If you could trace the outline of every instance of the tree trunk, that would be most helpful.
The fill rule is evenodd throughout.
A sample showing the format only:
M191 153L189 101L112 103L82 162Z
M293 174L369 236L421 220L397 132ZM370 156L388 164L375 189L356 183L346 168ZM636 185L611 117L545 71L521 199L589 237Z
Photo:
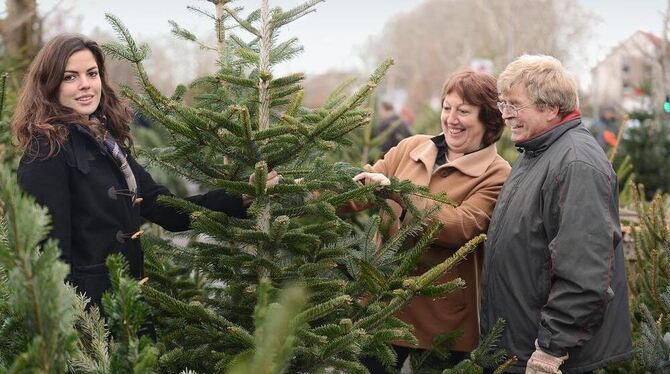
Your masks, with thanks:
M7 17L0 22L0 30L2 37L5 55L16 60L27 60L31 58L39 45L40 37L37 31L39 19L37 15L37 7L36 0L6 0Z

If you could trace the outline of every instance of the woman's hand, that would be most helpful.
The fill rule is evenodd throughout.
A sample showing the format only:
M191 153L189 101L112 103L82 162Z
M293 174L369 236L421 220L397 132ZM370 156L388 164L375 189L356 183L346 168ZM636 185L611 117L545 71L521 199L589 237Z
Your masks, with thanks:
M384 186L389 186L391 183L388 177L380 173L368 172L362 172L353 177L353 180L361 183L365 185L371 184L375 185ZM393 200L394 201L404 208L405 205L401 198L399 194L395 192L388 193L388 191L381 191L386 192L382 196L387 199Z
M271 170L267 175L267 177L265 187L267 189L271 188L278 184L279 182L282 178L283 177L274 170ZM250 185L254 185L255 179L255 175L253 172L249 177L249 183Z
M273 187L279 183L279 182L283 177L274 170L271 170L267 175L266 185L266 189L272 188ZM252 174L250 178L254 176L254 174ZM252 183L251 180L250 183Z
M365 185L372 184L383 186L387 186L391 184L390 180L384 175L380 173L366 172L362 172L353 177L353 180L361 183Z
M265 186L266 190L273 187L278 184L283 177L274 170L271 170L267 175L267 177ZM247 207L253 202L253 197L246 195L242 196L244 206ZM254 186L255 178L255 174L251 174L249 178L249 184Z

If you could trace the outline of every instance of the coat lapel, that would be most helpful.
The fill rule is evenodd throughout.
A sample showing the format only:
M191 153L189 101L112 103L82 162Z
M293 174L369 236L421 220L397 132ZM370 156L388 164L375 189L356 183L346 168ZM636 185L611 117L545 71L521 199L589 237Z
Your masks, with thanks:
M469 176L476 177L483 175L490 165L495 160L497 153L497 149L495 143L480 150L465 155L455 160L449 162L436 169L435 172L444 168L452 167ZM416 162L421 162L429 175L433 174L433 170L437 156L438 150L432 140L428 139L423 143L414 148L410 153L410 158Z
M433 169L437 156L438 149L435 145L431 139L427 139L424 143L420 144L413 149L409 155L412 160L416 162L421 162L424 166L426 170L425 175L432 175Z

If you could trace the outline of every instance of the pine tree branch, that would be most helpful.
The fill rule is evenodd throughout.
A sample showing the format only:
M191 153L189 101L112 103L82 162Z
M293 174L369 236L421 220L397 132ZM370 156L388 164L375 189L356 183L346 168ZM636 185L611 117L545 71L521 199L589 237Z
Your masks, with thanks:
M312 12L316 12L316 9L312 9L319 3L326 0L311 0L287 11L279 11L274 13L272 17L272 25L275 30L306 15Z
M224 10L243 28L252 34L259 38L261 37L261 34L259 30L252 26L252 24L247 20L242 19L239 15L237 11L230 8L224 6Z
M1 120L2 122L5 103L6 93L6 84L8 76L8 73L3 73L1 74L0 75L0 122Z

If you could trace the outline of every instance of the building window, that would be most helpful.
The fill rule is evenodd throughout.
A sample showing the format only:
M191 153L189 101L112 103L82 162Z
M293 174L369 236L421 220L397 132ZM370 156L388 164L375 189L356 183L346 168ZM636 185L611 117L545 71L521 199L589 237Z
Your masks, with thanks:
M624 74L628 74L629 73L631 68L630 64L629 57L625 56L622 56L621 63L621 70Z

